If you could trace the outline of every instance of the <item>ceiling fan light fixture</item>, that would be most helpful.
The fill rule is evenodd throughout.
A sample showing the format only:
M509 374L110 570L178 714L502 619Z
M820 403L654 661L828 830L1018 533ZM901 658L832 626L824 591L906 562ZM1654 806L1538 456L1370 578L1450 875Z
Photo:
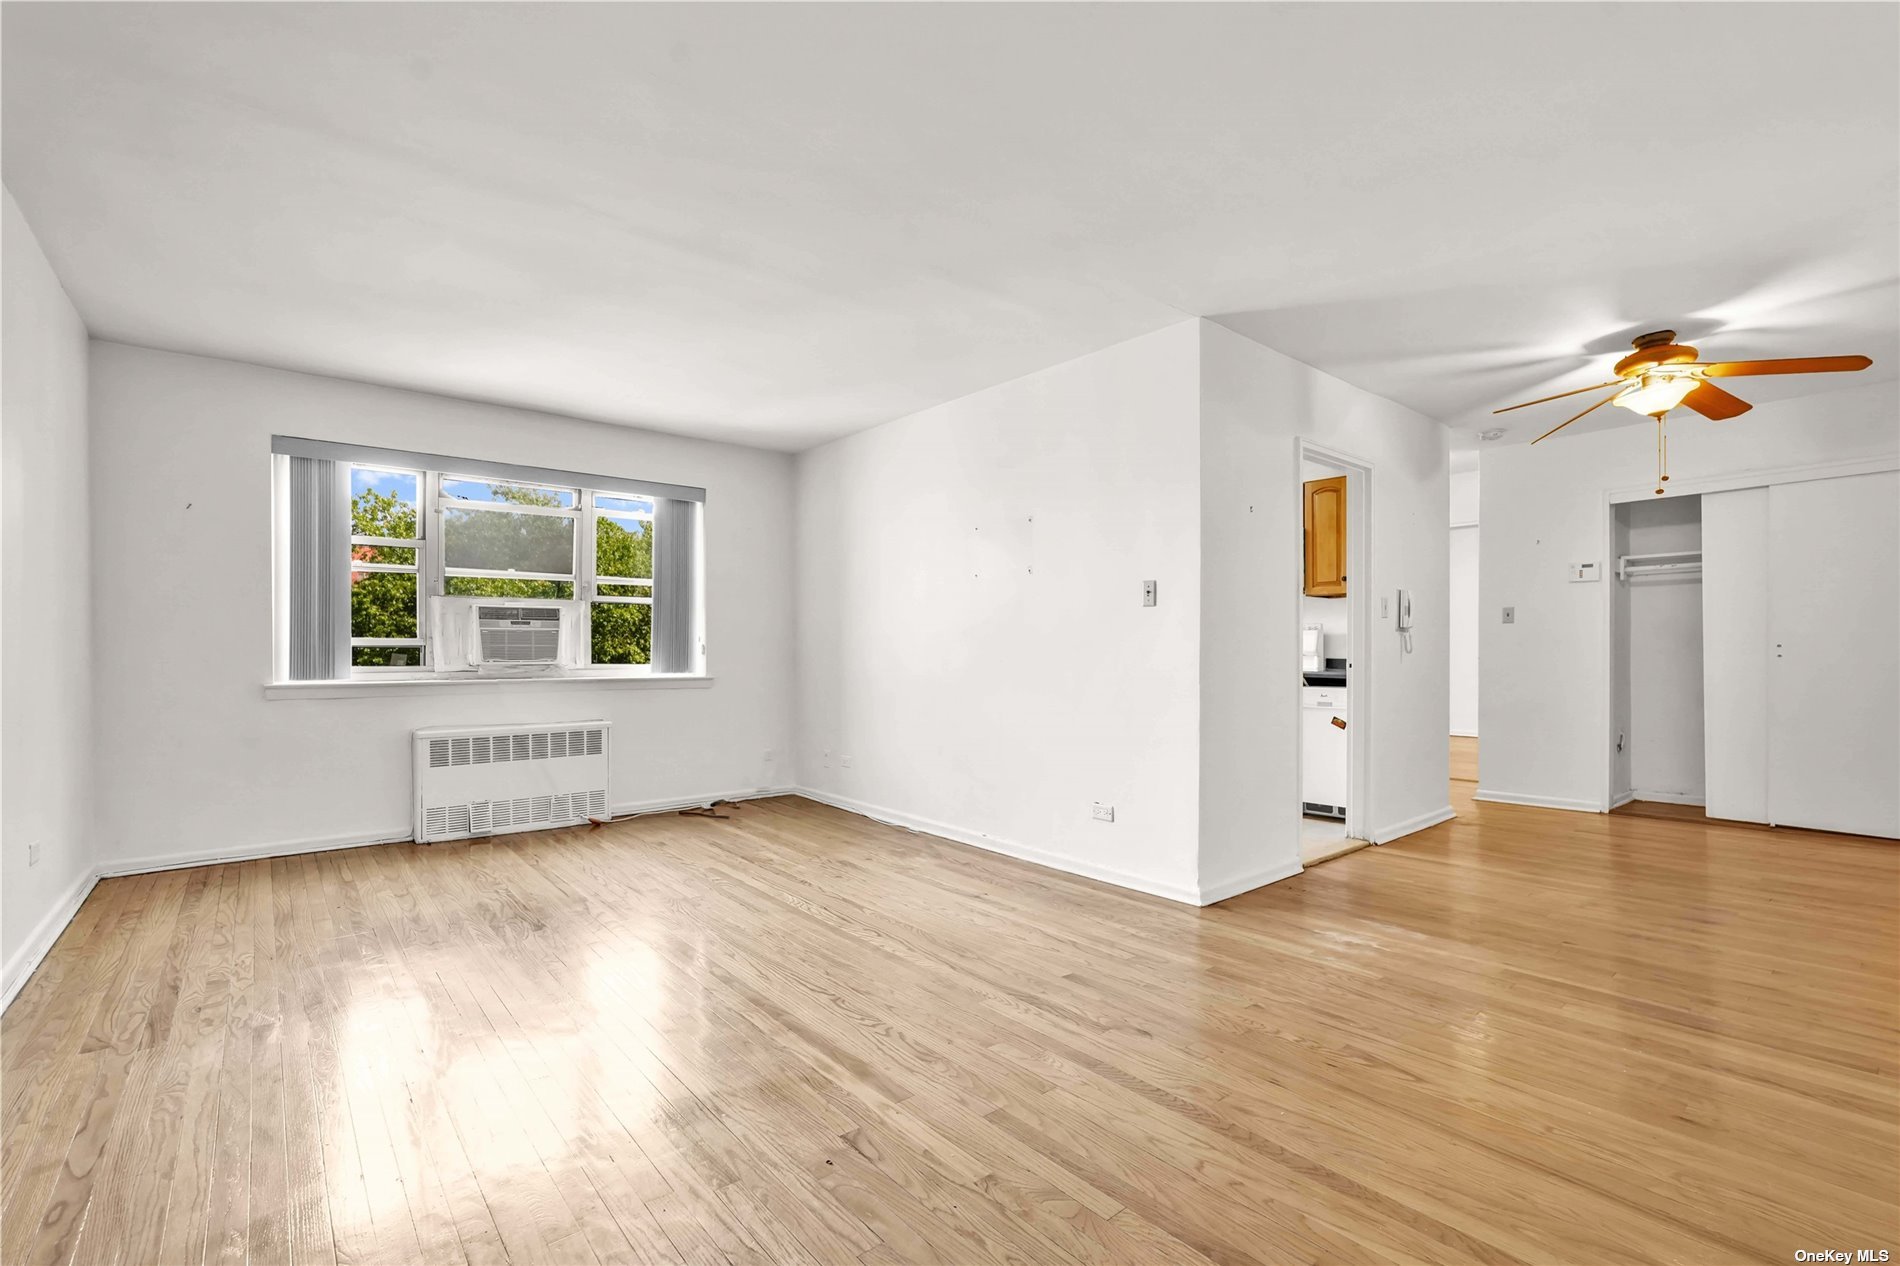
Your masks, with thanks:
M1656 416L1676 408L1699 384L1699 380L1694 374L1682 373L1653 372L1644 375L1636 385L1617 394L1611 402L1618 406L1645 416Z

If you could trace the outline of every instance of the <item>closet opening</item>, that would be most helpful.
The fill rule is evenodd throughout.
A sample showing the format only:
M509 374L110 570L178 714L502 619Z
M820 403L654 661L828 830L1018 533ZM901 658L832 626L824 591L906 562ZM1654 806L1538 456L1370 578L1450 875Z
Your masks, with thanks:
M1613 526L1614 565L1611 571L1613 754L1610 807L1662 816L1701 817L1706 801L1703 586L1702 581L1703 509L1701 496L1689 495L1615 505Z

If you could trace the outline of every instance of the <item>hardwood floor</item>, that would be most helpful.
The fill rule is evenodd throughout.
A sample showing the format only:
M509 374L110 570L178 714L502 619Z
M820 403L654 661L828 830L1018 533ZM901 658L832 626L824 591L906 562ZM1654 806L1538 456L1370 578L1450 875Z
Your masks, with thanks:
M1450 737L1450 779L1457 781L1477 782L1479 775L1479 740L1474 737L1454 735Z
M0 1025L4 1064L1 1259L8 1263L991 1262L1790 1262L1798 1248L1898 1248L1900 849L1865 841L1472 803L1454 783L1458 820L1198 912L789 799L747 804L729 822L668 816L473 845L368 848L103 881Z

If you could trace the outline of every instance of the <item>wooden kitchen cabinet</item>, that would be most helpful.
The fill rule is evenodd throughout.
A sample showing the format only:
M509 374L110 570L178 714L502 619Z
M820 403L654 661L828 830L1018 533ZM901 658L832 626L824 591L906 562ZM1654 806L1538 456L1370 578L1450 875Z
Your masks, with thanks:
M1347 476L1340 476L1306 482L1303 486L1304 550L1304 594L1317 597L1344 597L1347 592Z

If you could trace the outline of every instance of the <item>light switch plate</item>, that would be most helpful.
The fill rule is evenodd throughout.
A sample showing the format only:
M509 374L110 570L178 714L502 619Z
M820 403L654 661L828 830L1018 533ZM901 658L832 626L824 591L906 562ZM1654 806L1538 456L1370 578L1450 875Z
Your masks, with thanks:
M1143 607L1155 607L1157 603L1157 582L1153 580L1145 580L1143 584Z
M1515 620L1515 608L1511 606L1502 607L1502 622L1506 624L1514 624Z

